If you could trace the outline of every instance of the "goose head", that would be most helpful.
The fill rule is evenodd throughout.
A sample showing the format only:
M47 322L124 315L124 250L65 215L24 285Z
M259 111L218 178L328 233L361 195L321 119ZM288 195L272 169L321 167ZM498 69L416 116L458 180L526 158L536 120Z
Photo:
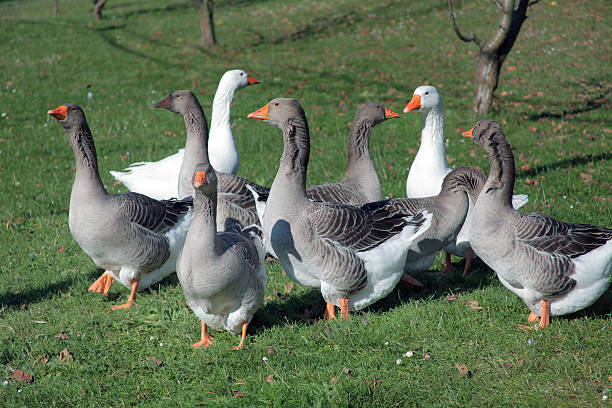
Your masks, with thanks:
M164 108L169 110L175 113L183 115L184 113L189 111L190 108L195 107L199 107L199 103L195 95L191 91L187 90L175 90L165 98L154 105L157 108Z
M421 112L428 112L434 108L438 108L442 106L441 98L437 90L434 86L424 85L426 86L418 86L413 93L413 98L405 105L403 112L407 113L414 110Z
M462 135L471 139L477 144L484 147L494 143L498 143L505 139L503 131L497 122L489 120L481 120L477 122L473 128L463 133Z
M47 112L51 116L53 116L65 129L80 127L86 120L85 115L83 111L79 106L72 104L63 104L58 107Z
M378 102L366 102L358 107L355 117L355 122L366 120L373 122L374 126L388 119L393 118L397 118L400 116L398 114L392 111L387 108L382 104Z
M230 70L224 73L219 83L219 88L229 88L235 90L240 89L249 85L259 84L261 82L249 75L245 71L238 69L234 70Z
M198 163L194 169L194 173L192 178L192 182L194 189L206 195L210 195L214 191L216 190L218 181L216 173L212 166L208 163Z
M288 120L292 118L304 118L305 114L303 108L297 100L288 98L276 98L256 111L251 113L246 117L263 120L271 125L281 129L284 127Z

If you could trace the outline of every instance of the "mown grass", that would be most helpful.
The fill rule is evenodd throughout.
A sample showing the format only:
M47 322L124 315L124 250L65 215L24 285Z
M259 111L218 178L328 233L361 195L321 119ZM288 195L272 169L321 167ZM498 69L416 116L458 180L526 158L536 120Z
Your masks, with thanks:
M442 406L603 406L611 385L610 291L594 306L576 315L554 319L548 330L523 332L515 324L526 324L527 310L521 300L503 288L490 270L478 262L469 278L418 274L428 287L419 291L397 290L369 309L352 315L350 321L312 321L322 317L323 307L319 292L295 285L292 289L277 263L267 263L270 279L266 301L252 322L244 351L230 351L239 339L227 333L217 332L214 346L196 351L189 345L199 337L199 320L186 309L176 276L139 295L135 308L112 313L109 306L123 300L129 292L115 284L108 299L85 291L100 272L74 242L66 225L74 161L62 129L45 112L67 101L83 106L95 136L103 179L110 192L123 192L107 172L135 161L161 159L184 144L184 126L180 117L151 107L173 89L194 89L208 114L218 79L227 68L244 67L263 84L238 91L232 109L235 136L241 156L240 174L263 184L271 185L282 148L280 132L245 116L278 95L300 99L308 115L312 139L309 184L338 180L344 174L348 128L357 104L376 98L400 113L415 87L426 82L438 86L445 102L447 150L451 164L489 167L483 152L459 134L478 119L472 114L474 45L461 43L452 32L444 2L274 1L227 0L215 2L215 19L220 46L213 50L200 50L198 18L189 1L169 3L161 0L110 1L102 22L93 22L90 1L60 1L60 15L53 15L51 1L0 1L0 113L1 213L0 360L4 380L20 369L35 376L33 384L14 381L0 387L0 406L307 406L311 407ZM528 211L541 211L562 219L611 226L612 212L610 67L611 7L606 1L544 3L534 6L503 71L492 118L501 122L515 150L518 169L515 192L529 194ZM371 139L372 153L386 195L403 196L406 171L418 148L421 117L412 113L377 126ZM484 37L496 20L491 5L483 1L464 1L458 19ZM469 374L461 375L457 366L466 366Z

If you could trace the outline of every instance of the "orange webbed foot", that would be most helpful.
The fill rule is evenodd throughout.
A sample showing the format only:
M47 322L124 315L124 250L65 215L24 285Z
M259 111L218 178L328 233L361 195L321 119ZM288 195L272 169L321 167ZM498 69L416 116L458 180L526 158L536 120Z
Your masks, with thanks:
M114 279L106 272L105 272L88 288L88 292L99 293L106 295L107 294Z
M349 312L348 308L349 306L349 299L347 298L340 298L339 301L341 312L341 318L348 320Z
M455 270L452 264L451 257L450 253L446 252L445 254L446 254L445 260L443 268L441 272L442 275L446 275L451 273Z
M462 277L465 277L469 272L470 267L472 259L473 259L473 250L469 247L465 252L465 265Z
M326 302L326 309L324 315L324 319L327 320L332 320L336 318L335 314L335 310L334 305L330 302Z
M193 344L192 343L192 347L197 348L205 348L211 345L212 345L214 338L208 334L206 325L202 320L201 323L201 340Z
M242 325L241 339L239 343L236 347L233 348L233 350L241 350L243 347L246 335L247 328L248 324L248 322L243 322Z
M531 311L528 317L528 321L531 323L535 323L539 321L540 317L534 313L532 312Z
M539 325L540 328L544 328L548 326L549 325L550 315L550 302L548 301L541 301L540 304L541 302L542 311L540 320Z
M113 311L121 309L126 309L131 307L132 306L135 299L138 286L139 282L138 278L132 280L132 285L131 292L130 296L125 304L112 306L111 308Z
M403 287L407 289L410 289L414 287L424 287L424 285L413 277L408 274L404 273L403 273L400 279L400 280L399 284Z

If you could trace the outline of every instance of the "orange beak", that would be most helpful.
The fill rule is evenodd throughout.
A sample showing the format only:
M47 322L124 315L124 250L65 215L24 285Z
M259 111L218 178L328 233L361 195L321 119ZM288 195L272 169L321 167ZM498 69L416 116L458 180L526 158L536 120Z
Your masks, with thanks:
M403 111L405 113L407 113L413 110L421 108L421 100L420 95L414 94L413 93L413 97L405 107Z
M67 115L67 106L63 105L55 109L49 110L47 113L52 116L58 120L65 120Z
M247 77L247 83L248 85L259 84L260 82L260 81L249 75Z
M472 133L474 128L471 129L462 133L462 136L467 137L471 139L473 138Z
M399 116L398 114L386 108L385 109L385 117L386 119L393 118L398 118Z
M268 104L266 104L266 105L256 111L250 113L247 117L250 118L266 120L268 119Z
M171 95L168 95L167 97L160 101L155 104L154 107L159 108L165 108L167 109L171 107Z
M194 179L194 186L197 188L201 186L207 182L206 177L206 173L204 172L196 172Z

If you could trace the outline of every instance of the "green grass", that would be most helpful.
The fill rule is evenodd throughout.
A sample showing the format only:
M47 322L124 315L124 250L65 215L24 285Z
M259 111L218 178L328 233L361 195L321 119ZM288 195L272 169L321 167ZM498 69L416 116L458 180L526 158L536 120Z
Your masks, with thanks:
M293 407L514 406L609 406L601 399L611 389L612 359L610 316L612 297L608 291L596 305L573 316L555 318L547 330L523 332L515 324L526 324L527 309L520 299L502 287L490 270L478 262L468 279L418 274L428 287L419 291L397 290L365 311L352 314L350 321L312 322L324 314L320 293L297 285L287 293L288 280L277 263L267 263L270 279L265 302L250 326L244 351L230 351L239 339L225 332L215 333L216 344L205 350L195 350L189 345L199 339L199 321L186 307L175 275L139 295L132 310L111 312L110 306L127 298L128 290L115 284L108 299L85 291L100 272L70 237L67 220L74 161L63 131L45 112L69 101L84 107L96 141L103 181L111 192L122 192L106 171L120 169L135 161L161 159L184 145L184 125L180 117L151 107L174 89L194 89L208 114L217 82L223 71L240 66L263 82L238 92L232 110L235 136L241 156L240 175L270 186L283 147L279 130L245 117L278 95L300 99L308 115L312 139L309 184L340 180L346 165L346 136L357 104L376 98L398 113L419 84L428 83L438 86L445 102L447 150L451 165L489 166L482 150L459 134L477 121L472 111L474 45L461 43L453 34L444 2L361 1L216 1L215 20L220 46L214 50L200 50L198 18L189 1L109 1L102 22L93 22L90 1L60 0L60 15L53 15L52 1L0 1L0 222L0 378L9 379L14 368L33 374L35 382L0 385L0 407L81 406L258 406ZM564 220L612 226L612 136L610 51L612 34L612 11L609 2L598 0L574 4L543 2L534 7L503 69L492 118L501 123L515 150L518 169L515 192L530 194L526 211L541 211ZM406 170L419 146L420 114L405 114L374 129L371 151L386 195L404 195ZM482 1L464 1L458 21L484 37L496 20L491 5ZM456 365L466 365L470 374L461 376ZM483 309L474 311L467 301L476 301ZM66 348L72 357L59 359Z

